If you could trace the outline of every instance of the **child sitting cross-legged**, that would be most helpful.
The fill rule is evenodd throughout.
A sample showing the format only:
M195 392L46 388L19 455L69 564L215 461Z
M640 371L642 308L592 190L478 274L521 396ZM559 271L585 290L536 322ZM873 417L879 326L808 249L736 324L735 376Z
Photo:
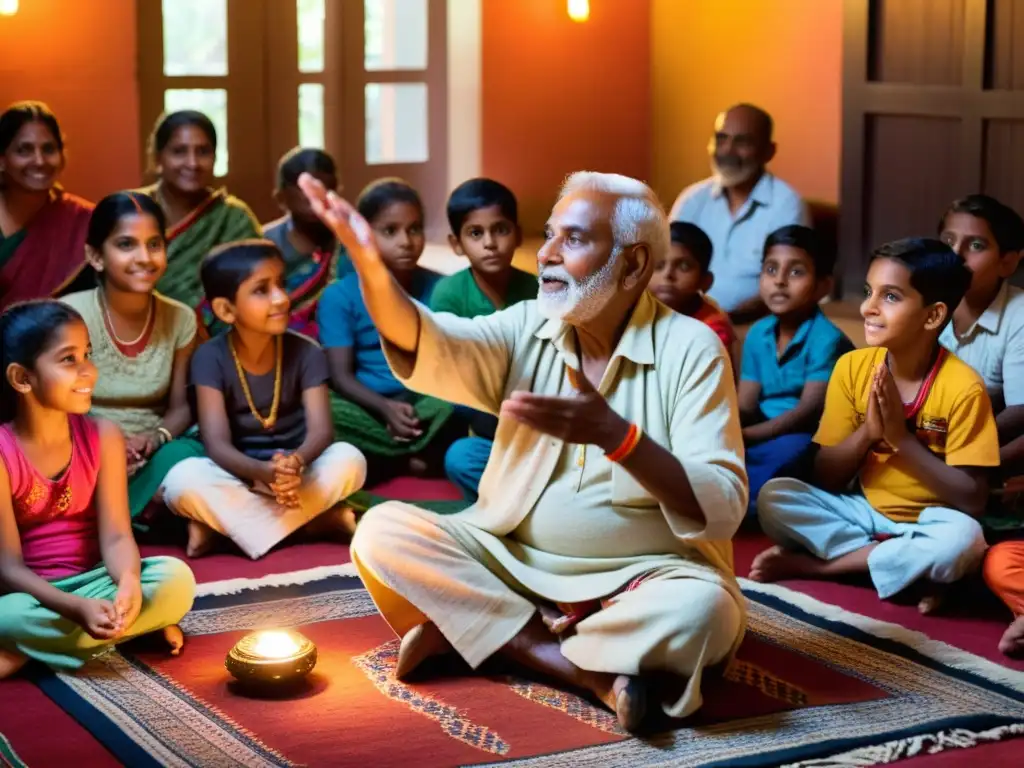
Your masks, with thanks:
M375 481L407 471L417 474L441 470L445 449L450 442L452 405L408 391L394 376L384 356L379 335L363 299L358 274L348 274L327 287L320 300L317 317L321 342L326 350L332 390L331 407L335 426L367 454ZM391 276L416 300L427 305L440 276L417 265L425 246L423 203L415 189L401 179L383 178L367 186L358 197L356 207L372 228L377 246Z
M907 239L888 244L875 251L869 267L861 310L868 347L841 357L829 382L824 413L814 441L820 446L814 461L814 486L792 479L772 479L761 491L757 509L763 530L779 544L761 553L753 562L750 578L762 581L799 577L827 577L868 572L880 597L886 599L917 583L922 591L918 608L926 614L940 605L943 587L979 567L987 545L976 517L984 511L988 492L987 473L999 464L999 444L991 403L981 376L938 344L939 335L970 284L971 275L963 260L945 244L931 239Z
M649 286L651 293L663 303L678 313L692 317L705 323L718 335L726 349L732 352L737 338L728 315L704 296L714 283L714 276L709 268L713 252L712 242L705 232L696 225L685 222L671 222L670 227L670 248L664 257L656 260Z
M175 466L164 482L164 500L172 512L189 519L188 555L195 558L209 551L218 534L229 538L248 556L256 560L289 535L308 524L307 533L331 536L348 534L354 522L350 511L336 505L363 485L366 472L365 457L351 445L334 442L327 385L328 374L324 352L313 340L288 330L290 304L284 284L285 263L274 243L264 240L248 240L224 245L210 252L202 264L201 279L211 308L230 331L202 345L193 356L191 371L201 436L209 458L190 458Z
M0 318L3 377L0 381L0 680L13 674L30 658L58 669L75 670L116 644L140 635L161 631L176 655L182 649L183 637L177 624L192 607L196 580L186 564L169 556L141 559L132 532L128 506L125 440L114 423L87 418L98 373L90 358L90 337L83 319L74 309L55 301L33 301L10 306Z
M821 246L813 230L796 224L775 230L765 242L760 280L760 296L772 314L755 323L749 330L743 345L738 397L743 428L750 493L750 513L755 513L757 496L764 484L773 477L799 472L799 463L810 447L812 435L821 414L830 375L837 360L854 345L822 312L818 302L831 291L834 260Z
M537 298L538 284L536 276L512 267L513 257L522 240L518 219L518 204L512 191L497 181L486 178L475 178L462 183L451 193L446 207L451 231L449 242L455 253L469 259L469 268L439 280L430 296L430 308L435 312L448 312L460 317L473 318L490 314L520 302ZM473 434L455 441L445 453L445 472L468 501L476 501L479 484L488 460L497 425L497 417L458 405L456 412L467 424Z

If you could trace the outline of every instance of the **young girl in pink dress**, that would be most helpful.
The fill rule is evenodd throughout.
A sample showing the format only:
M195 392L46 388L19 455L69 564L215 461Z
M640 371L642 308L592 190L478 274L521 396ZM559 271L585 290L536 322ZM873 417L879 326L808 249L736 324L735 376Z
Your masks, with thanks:
M177 623L192 606L196 582L189 568L177 559L160 557L141 560L132 532L127 502L125 443L116 425L86 418L96 377L87 329L77 311L55 301L42 300L13 305L0 316L0 356L3 376L0 380L0 680L14 673L31 658L60 669L76 669L114 644L161 629L175 655L182 649L183 637Z

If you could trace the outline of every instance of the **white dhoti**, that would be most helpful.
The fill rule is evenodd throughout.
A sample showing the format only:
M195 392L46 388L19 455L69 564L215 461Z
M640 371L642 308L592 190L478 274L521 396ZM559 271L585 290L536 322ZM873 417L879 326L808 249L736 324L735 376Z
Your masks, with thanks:
M373 508L361 521L352 545L352 557L380 612L399 636L428 620L434 623L457 652L474 669L512 639L532 617L538 602L613 596L606 607L581 620L561 646L563 655L577 666L590 671L632 675L665 670L689 678L683 695L663 708L672 717L685 717L701 705L700 683L703 669L724 661L737 646L743 627L742 598L733 580L721 578L711 566L676 555L607 558L608 570L602 574L595 559L545 555L547 564L570 566L561 573L541 572L534 564L542 554L516 541L492 536L469 522L464 515L440 516L404 503L392 502ZM617 591L642 572L652 574L628 593ZM588 585L605 591L587 595Z
M162 489L165 503L177 515L203 523L218 533L232 539L249 558L258 559L285 538L362 487L366 476L366 460L360 451L350 444L338 442L332 445L307 467L298 493L299 503L294 507L283 507L272 496L254 491L248 483L232 475L208 458L191 458L178 463L166 476Z

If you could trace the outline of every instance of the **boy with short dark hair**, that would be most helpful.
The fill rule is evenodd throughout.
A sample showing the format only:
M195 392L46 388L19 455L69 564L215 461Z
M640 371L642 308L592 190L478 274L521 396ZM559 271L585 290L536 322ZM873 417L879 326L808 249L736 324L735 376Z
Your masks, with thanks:
M779 229L768 236L764 247L759 295L772 314L754 324L747 334L743 348L738 396L745 443L750 495L750 513L756 512L758 495L763 485L774 477L799 473L823 408L828 381L837 360L855 346L822 312L818 302L831 291L834 260L822 247L813 229L793 224Z
M522 240L516 199L512 191L499 182L486 178L475 178L460 184L448 198L447 212L451 230L448 241L456 254L467 257L470 267L437 282L430 299L430 308L436 312L448 312L468 319L489 314L522 301L536 299L538 291L537 277L512 266L513 257ZM458 486L467 500L475 501L480 480L488 459L497 424L494 416L459 407L457 411L467 422L472 435L458 440L450 446L444 457L447 477Z
M704 296L714 283L714 276L709 268L712 256L712 242L705 232L696 225L685 222L671 222L670 227L671 248L662 260L657 258L648 288L655 297L675 311L702 321L716 332L726 349L731 351L736 340L736 335L728 315Z
M999 465L998 437L990 399L980 375L939 345L939 335L970 285L971 275L963 260L941 241L915 238L889 243L876 251L870 263L861 310L868 347L847 354L839 361L829 382L824 414L814 440L820 447L814 462L814 486L790 479L771 480L762 490L758 506L761 526L779 545L758 555L749 576L761 582L794 577L827 577L868 572L880 597L886 599L921 580L926 590L918 608L928 614L941 604L941 588L978 567L987 547L977 518L984 510L988 494L987 471ZM849 485L859 480L859 490L851 494Z
M328 392L328 368L323 350L312 340L288 329L290 302L284 283L285 264L278 248L269 240L246 240L226 244L210 252L202 263L201 280L212 311L230 330L202 345L193 356L190 376L201 435L209 458L189 458L174 466L163 483L164 502L175 513L190 520L187 554L195 558L210 550L219 535L230 539L249 557L255 560L307 523L320 534L344 536L352 530L354 517L336 504L360 488L366 476L366 459L353 445L334 441Z

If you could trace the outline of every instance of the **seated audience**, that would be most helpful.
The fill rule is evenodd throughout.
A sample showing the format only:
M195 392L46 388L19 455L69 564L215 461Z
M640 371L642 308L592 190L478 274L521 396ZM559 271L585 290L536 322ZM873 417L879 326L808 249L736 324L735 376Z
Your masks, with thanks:
M327 353L331 386L337 396L331 398L335 427L370 458L370 470L376 480L396 472L410 471L418 475L441 467L446 445L441 445L450 430L442 430L454 411L448 403L411 392L393 375L384 356L378 331L365 300L359 275L349 274L325 289L318 306L319 337ZM425 247L423 206L417 191L400 179L381 179L368 186L357 199L358 212L368 221L390 275L410 296L426 305L440 276L416 265Z
M759 296L758 282L763 244L770 233L785 225L810 223L806 207L796 191L765 169L776 153L772 118L760 108L747 104L739 104L718 115L708 149L711 161L712 176L684 189L673 206L670 219L696 224L709 236L713 244L712 270L717 278L709 292L710 297L738 323L747 322L765 314L766 310Z
M98 276L99 287L64 296L63 301L77 311L85 321L92 343L92 359L100 374L93 391L90 415L115 422L125 435L128 475L128 503L132 520L141 529L140 515L157 493L168 471L182 459L204 455L201 443L182 435L194 423L186 392L190 359L195 345L197 321L193 310L154 291L167 266L163 211L152 199L138 192L119 192L102 199L93 213L86 242L87 260Z
M988 551L983 570L985 581L995 594L1007 605L1014 615L1014 620L1003 634L999 644L1000 651L1007 655L1018 656L1024 652L1024 541L1016 540L1002 542L995 545Z
M669 310L645 291L654 264L669 248L667 219L652 191L639 181L611 174L581 173L569 177L548 222L546 242L539 253L540 297L474 320L431 311L413 301L402 282L389 278L389 265L359 213L306 176L299 182L348 248L393 370L410 387L500 416L494 447L477 504L457 515L441 516L399 501L376 506L360 521L351 554L372 598L401 640L396 673L403 680L430 656L454 651L474 669L493 656L591 693L616 713L623 727L636 730L656 707L681 718L700 708L702 675L731 658L743 635L745 602L733 575L731 539L747 507L741 439L729 362L716 335L703 324Z
M213 189L218 136L212 122L204 113L188 110L162 115L151 136L149 145L151 169L159 178L155 184L140 190L154 199L164 211L167 223L167 269L157 286L160 293L198 310L203 298L203 291L199 276L202 260L215 246L243 239L260 237L261 227L247 205L222 189Z
M735 332L727 314L705 296L715 280L710 268L712 245L706 234L696 225L684 222L673 222L670 226L671 247L664 258L655 262L649 289L660 301L678 313L693 317L709 326L718 335L726 349L732 351L737 340Z
M454 190L448 200L447 213L452 232L448 239L455 253L469 259L469 268L440 280L433 290L429 304L433 312L448 312L460 317L471 318L487 315L522 301L537 299L537 277L512 267L513 257L522 240L518 219L518 206L514 193L499 182L485 178L476 178L463 183ZM495 416L459 406L456 410L458 415L468 422L472 435L454 441L445 454L445 472L468 501L476 501L480 479L487 464L497 425Z
M772 314L752 325L744 341L738 397L746 451L746 461L750 492L750 513L755 514L757 495L769 479L801 473L800 462L810 447L825 401L826 389L836 361L855 346L822 312L818 302L832 291L834 261L820 245L812 229L793 224L773 232L765 242L759 294Z
M1024 222L1016 212L991 197L975 194L953 202L940 223L940 239L959 253L972 273L971 285L940 337L942 345L973 368L983 379L993 403L1001 446L1001 463L1004 476L1024 472L1024 289L1012 286L1008 280L1015 272L1024 250Z
M938 344L938 336L967 291L971 276L962 259L941 241L925 239L909 239L886 244L874 253L869 267L861 310L868 347L841 357L829 382L824 413L814 440L820 447L814 462L814 486L792 479L772 479L761 491L757 509L763 530L780 545L761 553L752 564L751 579L763 581L795 577L827 577L868 572L880 597L886 599L915 584L924 592L918 607L924 614L938 608L943 587L979 567L987 545L976 517L984 511L988 492L987 473L999 464L998 437L990 400L979 374ZM848 488L857 479L857 492Z
M350 511L337 505L364 484L366 459L351 444L335 443L327 387L328 372L324 353L314 341L288 330L289 300L284 285L285 263L275 245L267 240L248 240L226 245L212 251L203 262L201 280L216 317L231 329L202 345L194 354L191 369L200 430L209 458L190 458L176 465L165 478L164 499L172 511L190 521L187 553L192 558L207 553L218 535L228 537L249 557L255 560L304 525L310 535L348 535L354 521Z
M330 190L337 191L339 187L335 162L331 156L319 149L295 148L283 156L279 162L275 198L285 215L263 227L264 237L275 243L284 258L286 266L285 283L291 302L291 329L317 339L316 313L317 303L323 291L335 278L352 272L351 264L343 247L337 241L333 233L311 211L307 200L297 186L297 179L303 173L310 173Z
M92 204L63 190L58 181L65 165L64 138L55 116L44 103L27 101L12 104L0 116L0 310L20 300L53 297L75 278L85 264L84 245Z
M89 358L90 336L80 316L68 306L51 300L13 304L0 317L3 377L0 386L0 679L11 676L31 658L62 670L76 670L117 643L160 630L176 656L183 647L183 635L177 624L192 606L196 580L184 562L168 557L141 558L132 533L126 498L126 445L116 425L87 417L97 373Z

